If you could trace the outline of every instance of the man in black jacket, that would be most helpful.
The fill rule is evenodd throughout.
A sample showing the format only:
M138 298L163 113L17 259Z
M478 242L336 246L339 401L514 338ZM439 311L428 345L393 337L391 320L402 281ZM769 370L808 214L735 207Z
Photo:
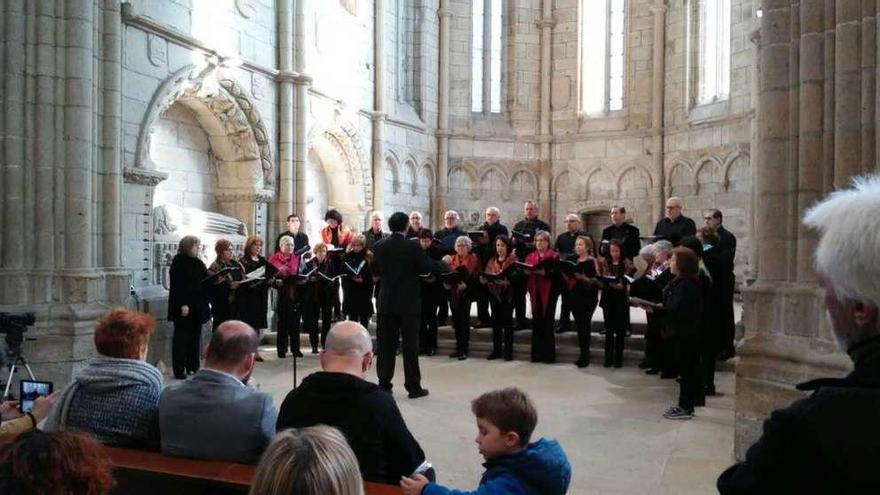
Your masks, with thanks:
M667 240L673 243L674 246L678 246L682 238L696 235L696 226L693 220L687 217L682 214L683 207L683 203L681 199L677 197L670 197L666 203L666 216L657 222L653 235L659 240Z
M372 251L376 243L389 235L382 230L382 225L383 217L381 211L373 211L370 218L371 227L363 232L365 238L365 248Z
M278 252L280 249L280 239L286 235L292 237L294 241L294 252L298 252L303 248L310 245L308 235L300 231L301 225L301 221L299 217L295 212L287 217L287 231L280 233L276 238L275 247L273 252Z
M364 327L355 322L345 321L335 325L328 334L325 347L320 356L322 371L314 373L305 378L299 387L289 393L282 404L277 421L277 431L323 424L338 428L345 436L358 460L363 478L368 481L389 484L397 484L401 477L410 475L425 459L424 452L408 429L392 396L376 385L365 380L373 359L371 338Z
M880 463L880 320L878 313L880 299L880 238L876 235L880 229L880 175L856 182L854 189L836 192L807 212L803 223L819 232L820 238L816 251L817 274L823 288L826 313L834 337L841 349L845 349L854 363L854 371L843 379L825 378L798 385L798 390L813 391L812 395L774 412L764 424L762 437L748 450L744 461L729 468L718 479L717 486L720 494L773 493L836 493L845 494L880 493L880 477L876 468Z
M419 344L418 339L421 301L420 297L421 283L418 275L433 272L447 272L449 267L446 263L429 259L418 243L411 241L404 236L409 220L404 212L395 212L387 221L393 234L375 245L373 273L378 275L381 285L377 303L377 336L379 351L377 370L380 386L388 391L392 389L397 344L401 339L404 364L405 386L410 398L418 398L428 395L428 391L422 387L418 361Z
M623 255L632 261L638 256L641 248L640 235L639 229L633 225L626 222L626 209L622 206L616 205L611 207L610 215L613 224L603 229L601 241L609 241L615 239L619 240L623 246Z
M723 216L721 211L717 209L711 209L705 217L706 225L715 229L719 239L714 249L718 256L723 262L719 276L713 276L713 284L718 292L717 309L718 313L718 320L721 324L717 331L719 338L718 346L718 360L725 360L733 357L735 353L734 345L735 331L735 317L733 307L733 303L735 288L735 270L736 237L722 226Z

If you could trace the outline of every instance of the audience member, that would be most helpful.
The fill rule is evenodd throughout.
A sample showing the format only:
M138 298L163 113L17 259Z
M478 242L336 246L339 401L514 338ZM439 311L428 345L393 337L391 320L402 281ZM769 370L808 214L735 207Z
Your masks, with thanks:
M93 434L97 440L107 445L155 450L159 448L158 408L163 378L155 367L145 362L149 340L154 324L152 317L144 313L122 308L109 311L99 318L93 334L98 357L91 359L62 392L43 426L46 431L79 430Z
M484 472L478 489L472 493L447 488L431 482L422 475L401 478L400 483L405 495L561 495L566 493L571 479L571 467L564 451L557 441L543 438L533 443L529 442L537 422L537 412L530 398L518 388L509 388L483 394L472 402L471 409L477 420L477 435L475 440L481 455L486 459Z
M423 451L408 429L392 396L378 386L365 380L373 359L371 338L364 327L355 322L345 321L337 324L330 330L325 348L320 355L322 370L306 377L299 386L288 394L281 406L277 424L277 431L323 424L339 428L346 436L357 458L365 480L382 483L397 483L402 476L411 474L426 459Z
M19 436L13 441L0 445L0 493L12 495L101 495L109 492L114 484L112 476L112 464L105 450L101 445L84 433L64 432L47 433L42 431L32 431Z
M816 269L823 289L828 323L840 349L848 353L854 364L854 370L843 379L827 378L807 382L797 386L800 391L813 391L812 395L774 412L764 424L763 435L748 451L743 462L731 467L720 476L717 485L720 494L767 493L880 493L880 477L876 470L880 460L880 420L880 324L878 309L880 305L880 215L880 176L855 180L854 188L839 191L806 212L804 224L818 232L820 237L816 251Z
M357 459L340 431L331 427L321 425L297 430L292 429L281 432L274 438L261 459L254 476L249 495L363 495L363 485Z
M19 401L7 401L0 404L0 419L2 419L2 423L0 423L0 436L10 434L19 434L36 429L38 424L47 417L60 392L60 391L52 394L46 397L39 397L35 399L31 411L25 413L21 413L19 407Z
M248 386L254 366L258 340L256 332L246 323L231 319L218 327L206 349L205 365L191 380L172 384L163 391L159 404L159 413L162 453L169 455L255 464L274 434L277 415L271 396Z

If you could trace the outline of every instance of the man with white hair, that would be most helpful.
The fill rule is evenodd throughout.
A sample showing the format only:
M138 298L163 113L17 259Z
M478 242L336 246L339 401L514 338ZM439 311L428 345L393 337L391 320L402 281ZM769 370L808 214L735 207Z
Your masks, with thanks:
M379 241L387 237L390 234L383 232L382 228L383 216L381 211L376 210L371 213L370 220L370 228L363 232L365 239L365 248L372 251L375 244Z
M412 211L409 215L409 224L406 233L406 237L412 239L418 237L419 233L423 227L422 221L423 217L421 212L417 211Z
M409 476L426 459L423 451L408 429L391 394L365 380L373 359L371 335L358 322L344 321L333 326L328 334L325 346L319 357L322 370L306 377L299 386L287 395L278 414L277 431L323 424L338 428L345 436L358 459L362 475L368 481L390 484L398 483L402 476Z
M677 247L682 238L696 235L696 226L693 220L683 215L682 212L684 206L682 200L678 197L670 197L666 203L666 213L664 218L657 222L653 235L660 240L664 239L669 241Z
M837 343L854 361L854 371L842 379L828 378L810 381L796 386L800 390L813 392L811 396L774 412L764 424L763 435L749 450L744 461L726 470L718 479L717 486L721 494L758 493L880 493L880 477L876 470L880 461L880 336L880 217L880 175L855 181L853 188L836 192L806 212L804 224L820 233L816 254L817 274L824 292L827 319Z

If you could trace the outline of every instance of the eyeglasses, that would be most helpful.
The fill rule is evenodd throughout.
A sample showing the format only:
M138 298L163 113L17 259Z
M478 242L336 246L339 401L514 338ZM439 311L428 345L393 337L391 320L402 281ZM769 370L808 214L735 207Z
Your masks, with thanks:
M679 209L682 207L678 206L666 206L667 211L668 210L675 209Z
M712 216L707 216L703 218L706 220L711 220L715 218Z

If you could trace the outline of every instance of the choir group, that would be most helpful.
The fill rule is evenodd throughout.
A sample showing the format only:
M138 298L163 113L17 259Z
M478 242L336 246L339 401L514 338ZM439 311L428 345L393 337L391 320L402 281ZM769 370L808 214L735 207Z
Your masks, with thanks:
M714 362L733 355L733 310L735 237L721 225L722 212L712 209L705 217L706 225L700 229L682 213L682 200L671 197L651 237L641 237L638 229L626 221L626 209L620 205L610 208L611 225L605 229L599 242L580 230L580 219L574 213L565 217L566 231L551 239L550 227L537 217L537 206L531 201L524 203L524 218L509 229L501 223L498 207L487 208L485 224L472 232L461 229L456 211L445 212L443 228L433 232L422 226L422 214L412 211L406 236L420 245L427 258L444 261L449 270L421 274L420 354L433 356L437 350L437 329L450 318L455 331L456 349L450 358L468 359L472 304L477 303L478 325L492 328L493 346L488 359L513 359L514 331L531 327L531 361L553 363L556 359L555 333L568 330L573 315L580 351L577 367L590 365L591 322L596 309L601 307L604 318L604 367L622 367L625 339L630 332L630 307L639 307L647 311L646 350L640 368L664 378L680 378L683 397L678 406L667 411L667 417L685 417L714 392ZM345 226L338 210L327 211L320 241L311 246L296 214L288 216L288 230L280 234L268 259L263 256L263 240L254 235L247 239L242 257L235 259L231 242L222 239L215 244L216 259L207 269L197 256L200 241L192 236L183 237L171 268L169 319L175 323L173 362L175 376L182 378L198 369L198 341L200 326L213 316L213 329L227 319L241 319L257 329L266 329L270 288L276 291L277 354L282 359L290 352L300 357L299 338L301 330L308 333L313 354L319 351L334 320L349 319L367 326L372 316L381 278L371 270L373 247L387 237L380 212L372 213L370 228L359 235ZM531 323L526 317L526 297L531 304ZM559 327L555 327L558 301L560 305Z

